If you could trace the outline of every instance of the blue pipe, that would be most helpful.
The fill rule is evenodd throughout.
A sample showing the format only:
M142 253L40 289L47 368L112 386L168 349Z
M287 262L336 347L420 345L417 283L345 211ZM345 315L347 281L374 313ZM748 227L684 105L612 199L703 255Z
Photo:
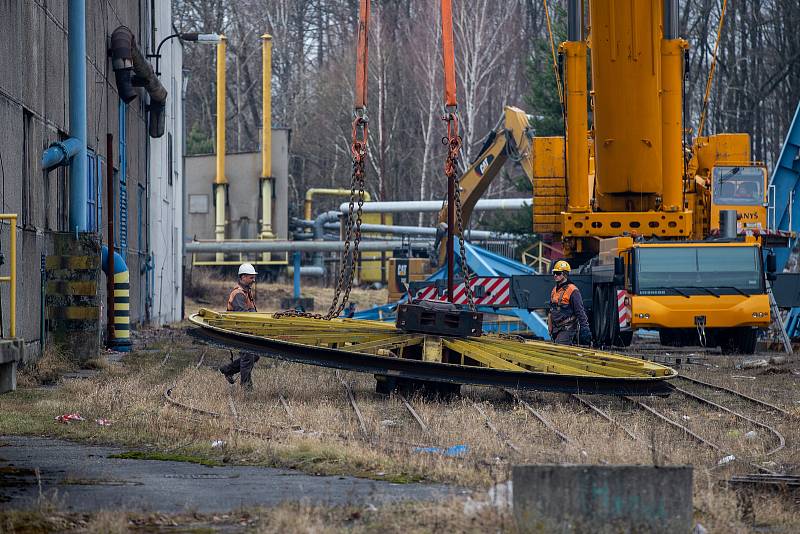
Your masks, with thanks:
M115 251L114 254L114 275L124 272L128 272L128 268L126 263L122 255ZM106 245L102 245L101 250L101 266L104 272L108 275L108 248Z
M85 0L69 0L68 17L69 101L69 119L70 135L80 144L73 160L69 177L70 197L69 226L70 231L83 232L87 230L87 132L86 80L86 27Z
M81 142L77 139L72 137L60 142L55 142L42 152L41 166L43 170L48 171L60 165L69 165L71 160L79 151L81 147Z
M301 278L300 279L301 271L301 252L295 252L293 256L293 295L294 299L299 299L301 294L300 288Z

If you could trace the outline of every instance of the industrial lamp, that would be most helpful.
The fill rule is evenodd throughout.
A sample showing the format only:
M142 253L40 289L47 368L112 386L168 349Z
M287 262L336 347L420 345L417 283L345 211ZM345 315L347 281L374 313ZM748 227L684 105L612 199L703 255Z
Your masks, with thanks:
M155 54L148 54L147 58L156 58L156 75L160 77L159 62L161 56L160 52L161 48L167 41L176 37L184 41L191 42L195 42L203 44L217 44L222 40L222 36L218 34L214 33L182 32L184 33L176 33L168 36L161 41L158 46Z

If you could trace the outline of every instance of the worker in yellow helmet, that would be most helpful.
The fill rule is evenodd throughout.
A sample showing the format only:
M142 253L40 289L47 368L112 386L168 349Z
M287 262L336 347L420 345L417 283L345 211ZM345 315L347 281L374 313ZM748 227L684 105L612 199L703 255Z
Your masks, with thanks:
M552 270L555 283L551 293L548 326L551 340L560 344L570 344L591 345L592 338L587 316L580 291L575 284L568 279L571 268L568 262L564 260L558 260Z

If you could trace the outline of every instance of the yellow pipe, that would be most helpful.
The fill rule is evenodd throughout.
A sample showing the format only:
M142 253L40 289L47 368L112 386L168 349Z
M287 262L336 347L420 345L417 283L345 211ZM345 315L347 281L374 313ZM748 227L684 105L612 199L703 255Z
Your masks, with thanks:
M216 132L216 161L215 194L216 203L215 210L215 237L217 241L225 240L226 193L227 178L225 174L226 140L225 132L226 122L226 37L222 35L217 47L217 61L216 102L217 109ZM224 253L217 253L216 257L217 261L224 261Z
M661 74L662 92L661 96L662 118L662 175L663 185L661 210L666 211L680 211L683 206L683 189L682 185L683 175L682 118L682 61L683 51L688 47L688 43L682 39L664 39L661 43Z
M262 165L261 182L262 212L261 239L274 239L271 225L272 213L272 163L271 140L271 80L272 58L272 36L265 33L262 37L262 85L263 89L262 104ZM262 258L266 263L271 260L271 253L263 253Z
M6 277L0 277L0 282L9 282L10 286L10 337L15 339L16 335L16 245L17 214L0 214L0 220L7 220L11 221L10 228L10 245L11 249L10 262L10 276Z
M272 53L272 36L267 34L261 35L262 43L262 85L263 89L262 108L262 178L272 178L271 130L271 75Z
M311 221L312 215L313 197L316 195L344 196L349 197L351 193L351 189L311 188L306 191L304 206L304 218ZM364 191L363 195L365 203L371 200L371 198L368 192Z
M567 162L568 212L590 212L589 200L588 162L588 150L587 133L588 129L587 106L587 75L586 71L587 55L587 47L584 41L568 41L560 44L566 56L567 128Z
M216 125L216 172L215 183L219 184L223 184L227 183L225 172L226 138L225 134L226 118L226 37L222 35L217 47L216 106L217 110Z

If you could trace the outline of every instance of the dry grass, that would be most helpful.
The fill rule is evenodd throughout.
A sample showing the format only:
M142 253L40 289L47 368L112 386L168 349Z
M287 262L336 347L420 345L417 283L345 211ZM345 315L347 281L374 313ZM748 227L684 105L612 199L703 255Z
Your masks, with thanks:
M773 425L786 436L787 448L771 457L763 457L774 442L759 428L676 394L667 399L646 399L648 403L744 460L717 467L722 454L699 444L628 402L608 397L591 398L641 439L635 441L566 394L526 393L522 396L572 440L566 444L501 391L489 388L463 387L462 398L445 401L416 397L408 399L427 424L430 432L423 432L397 397L375 394L372 375L340 373L351 385L366 422L369 440L363 438L344 389L333 370L261 359L254 373L255 390L251 395L229 386L215 368L228 360L229 352L193 344L180 330L167 329L148 334L148 351L130 354L121 364L110 364L92 379L66 381L54 390L23 389L0 398L0 434L45 434L215 460L297 468L312 473L354 475L399 482L440 481L481 490L508 478L512 463L565 463L694 465L696 518L713 532L745 532L762 523L786 532L800 528L800 512L776 495L758 501L753 518L743 517L736 505L736 496L719 484L731 475L755 471L750 462L793 473L800 464L800 430L794 422L745 403L734 406L753 418ZM756 380L732 378L745 372L733 369L733 360L714 360L721 367L692 373L700 378L726 385L777 404L800 416L800 379L791 373L765 374L750 373ZM378 524L367 520L368 514L349 520L339 508L328 512L339 519L328 521L319 509L301 507L273 509L254 526L264 532L338 530L342 528L369 531ZM436 507L425 513L398 513L398 522L412 532L418 519L428 532L436 525L456 531L480 529L454 522L463 514L459 507ZM467 455L456 458L414 451L416 446L449 446L467 444ZM169 386L176 401L221 415L212 417L195 414L166 403L163 396ZM57 414L79 411L88 422L62 426L52 421ZM491 432L473 403L480 406L503 436ZM89 423L98 416L113 420L112 427L100 427ZM223 448L211 448L212 440L225 440ZM753 441L744 435L754 429L759 437ZM375 521L387 519L383 510L374 515ZM280 402L281 395L288 401L289 413ZM249 430L259 435L236 432L236 428ZM795 359L786 368L799 367ZM195 366L204 353L202 366ZM514 443L517 453L506 442Z
M121 513L113 511L102 511L92 514L67 513L38 507L28 510L0 511L0 531L11 534L60 532L79 533L166 532L205 532L216 531L235 532L244 531L262 534L304 533L321 534L346 532L356 534L373 532L407 534L438 532L517 532L508 510L501 511L491 507L484 507L474 511L465 511L463 502L456 500L446 500L428 504L414 503L387 504L379 508L346 506L335 507L313 506L306 503L286 503L269 509L259 508L237 510L224 514L179 514L166 516L162 514Z
M20 387L30 387L38 385L46 385L56 383L60 378L65 373L77 370L78 366L61 347L52 344L46 346L44 353L41 358L20 368L18 374L18 383ZM89 361L99 365L97 358Z

